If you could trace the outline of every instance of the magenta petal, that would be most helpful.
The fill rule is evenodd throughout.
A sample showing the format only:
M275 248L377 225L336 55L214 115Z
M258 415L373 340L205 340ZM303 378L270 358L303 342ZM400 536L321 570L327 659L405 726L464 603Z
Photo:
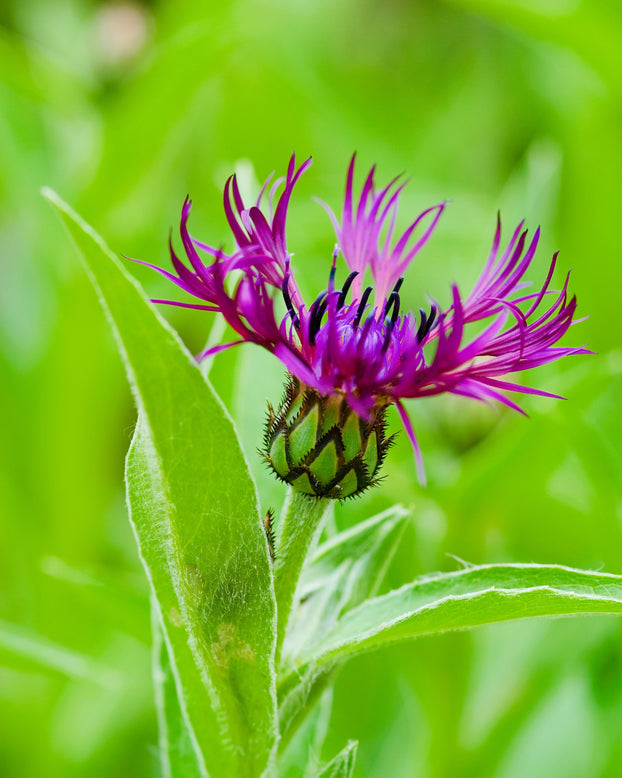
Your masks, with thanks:
M236 341L218 345L213 347L210 347L199 353L196 357L196 361L199 362L206 358L214 355L235 346L245 343L245 340L240 339Z
M405 184L399 176L380 188L375 187L375 166L368 172L356 197L354 190L355 155L349 163L340 220L326 207L335 229L340 250L350 273L344 277L338 266L338 251L326 266L327 284L305 303L297 283L294 263L286 241L286 224L290 202L297 182L312 162L308 159L297 167L295 155L290 156L285 177L267 178L255 205L246 208L235 175L226 181L223 197L224 213L237 248L230 256L189 236L190 199L183 203L180 226L183 252L179 257L170 243L171 272L145 263L196 299L196 303L157 299L158 303L220 314L237 334L238 340L206 349L197 357L203 359L240 343L252 342L268 350L303 383L324 395L339 394L363 420L380 406L394 402L413 448L419 480L425 482L420 448L403 400L450 393L489 403L499 403L523 414L523 410L505 392L554 397L559 395L517 384L516 374L567 356L589 353L586 348L557 345L576 321L576 299L568 294L568 277L559 291L550 289L558 260L557 253L550 259L544 283L533 292L525 293L540 237L538 229L529 241L522 221L502 250L501 221L498 217L492 245L472 294L463 298L456 283L451 286L451 305L443 313L437 304L415 315L401 310L400 288L404 271L431 238L447 203L435 205L412 218L406 230L396 235L397 211ZM367 268L375 286L364 288ZM206 263L199 255L199 250L209 255Z
M396 404L399 414L412 446L415 459L416 467L419 482L423 487L427 483L422 455L418 441L410 418L402 403L397 399Z
M191 309L209 311L215 312L219 311L219 308L215 306L210 306L198 304L194 304L175 301L164 299L156 299L152 298L150 301L157 304L163 304L173 306L186 308Z

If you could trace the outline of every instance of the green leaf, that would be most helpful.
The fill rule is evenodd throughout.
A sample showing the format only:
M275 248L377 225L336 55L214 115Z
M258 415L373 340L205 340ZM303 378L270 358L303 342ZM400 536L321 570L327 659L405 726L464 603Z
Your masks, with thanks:
M410 511L399 505L397 505L335 535L320 545L309 566L304 573L302 581L303 598L324 587L324 579L345 562L349 563L350 568L347 598L343 609L352 608L376 592L384 576L411 515Z
M355 762L358 743L355 741L350 741L346 747L335 757L324 768L317 776L317 778L350 778L353 773Z
M377 591L411 514L400 506L396 506L330 538L320 546L308 567L304 570L300 587L300 605L291 623L284 647L284 667L296 667L296 660L307 648L332 629L341 615L362 602ZM282 739L282 746L286 744L311 707L334 676L331 668L324 668L320 673L313 667L306 673L291 673L279 689L280 699L279 716Z
M281 778L308 778L312 776L316 776L321 763L320 758L323 745L329 730L330 719L332 714L333 692L332 688L327 688L320 699L306 718L279 758L277 775Z
M163 778L185 778L189 776L206 776L202 763L198 761L187 718L180 704L174 675L163 633L157 604L152 602L152 625L153 635L152 658L152 669L158 724L160 760Z
M155 595L182 708L201 762L211 777L260 775L268 765L276 738L276 706L274 660L276 621L271 565L254 486L229 416L173 330L163 320L128 273L100 239L58 196L48 190L44 194L56 206L78 249L116 335L139 411L139 423L128 457L126 474L131 518L145 569Z
M508 620L538 617L598 613L622 614L622 576L582 571L560 566L546 566L531 564L474 566L457 572L424 577L385 595L369 600L343 616L331 631L307 650L301 661L312 666L329 665L388 642Z
M320 546L308 567L304 570L300 586L300 605L293 619L284 647L284 660L294 661L310 643L316 642L318 635L323 635L332 628L342 614L363 602L366 598L376 593L403 533L410 513L400 506L396 506L334 536Z

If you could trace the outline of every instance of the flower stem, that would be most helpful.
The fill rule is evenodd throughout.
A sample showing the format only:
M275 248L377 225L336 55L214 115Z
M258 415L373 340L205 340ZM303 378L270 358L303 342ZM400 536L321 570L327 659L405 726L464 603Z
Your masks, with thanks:
M330 503L329 499L311 498L290 488L277 529L278 534L274 569L278 622L276 660L278 665L287 625L291 614L294 609L296 589L304 563L319 534L322 520Z

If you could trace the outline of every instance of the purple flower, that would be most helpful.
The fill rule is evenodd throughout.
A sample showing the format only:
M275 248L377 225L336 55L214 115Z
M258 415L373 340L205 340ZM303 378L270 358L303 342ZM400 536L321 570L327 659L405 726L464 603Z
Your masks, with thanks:
M338 396L364 421L394 402L414 449L419 475L423 479L420 449L403 400L450 392L483 401L495 400L515 410L522 410L505 395L506 391L553 397L559 396L519 384L512 375L571 354L588 353L585 349L556 346L573 321L577 299L567 297L568 278L560 291L549 290L558 254L553 256L544 285L537 293L526 293L524 279L538 246L539 229L529 243L521 222L506 248L501 250L501 225L498 221L491 252L473 291L465 298L453 284L451 305L444 311L434 304L417 314L401 311L399 293L405 270L429 240L446 206L445 202L421 212L403 234L395 236L396 213L404 184L395 179L378 191L374 184L375 169L370 170L357 201L354 185L355 157L349 164L341 219L328 210L338 239L326 288L310 305L306 305L296 282L286 238L286 213L295 184L310 165L310 158L297 168L293 155L284 178L266 182L255 206L244 205L235 176L228 179L224 192L224 209L236 244L231 254L191 238L187 227L191 204L187 199L183 205L180 230L185 256L183 263L170 245L173 273L154 267L187 293L204 302L200 304L161 300L155 302L219 312L239 337L232 342L206 350L197 358L202 359L225 348L245 342L257 343L273 353L301 384L325 398ZM336 284L337 260L340 252L350 272L340 286ZM469 324L488 322L474 335L469 335ZM364 286L367 270L373 285Z

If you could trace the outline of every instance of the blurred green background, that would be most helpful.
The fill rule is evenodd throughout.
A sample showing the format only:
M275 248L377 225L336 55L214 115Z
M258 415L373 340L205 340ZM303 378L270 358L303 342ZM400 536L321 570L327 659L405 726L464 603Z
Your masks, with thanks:
M177 225L184 195L193 196L192 232L212 244L227 240L220 188L233 168L250 190L273 169L282 170L291 152L316 158L290 207L289 236L304 291L313 297L324 286L334 239L326 216L310 198L314 193L339 208L348 157L358 149L361 169L376 161L384 181L404 170L411 178L401 210L401 220L446 197L453 203L407 279L403 305L416 308L429 292L446 304L452 280L467 291L487 256L498 207L503 213L506 238L521 217L544 230L534 280L542 280L552 251L558 248L587 321L572 329L568 341L598 352L538 370L528 381L569 396L568 402L528 399L529 419L452 399L421 401L410 406L425 454L429 487L419 489L404 434L388 459L383 487L335 511L343 527L399 501L413 506L414 520L391 569L387 587L427 571L455 569L461 560L552 562L622 573L622 347L620 335L622 164L622 11L618 0L280 0L109 2L78 0L4 0L0 5L0 413L0 775L8 777L158 776L156 722L151 700L148 597L124 505L123 461L135 420L133 404L110 332L70 243L38 189L52 185L122 254L166 264L168 228ZM325 759L351 738L360 740L357 777L587 778L622 775L622 624L612 617L521 623L420 641L352 661L339 677ZM211 377L238 425L265 507L278 507L284 491L270 480L257 455L266 399L279 399L281 368L259 351L247 346L216 358ZM208 314L165 310L190 347L198 352L212 326ZM134 265L131 269L153 297L170 292L156 275Z

